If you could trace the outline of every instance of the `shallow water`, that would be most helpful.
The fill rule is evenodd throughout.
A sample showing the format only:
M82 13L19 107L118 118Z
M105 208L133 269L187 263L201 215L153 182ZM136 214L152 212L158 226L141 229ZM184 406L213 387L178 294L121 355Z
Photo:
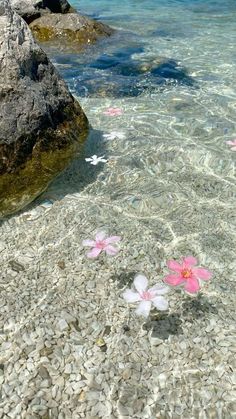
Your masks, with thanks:
M27 390L34 388L35 404L46 397L37 381L37 367L46 363L45 358L37 353L38 341L45 342L45 350L51 349L50 361L65 380L64 390L55 411L50 407L49 417L76 418L82 417L82 405L67 392L70 380L81 381L75 374L64 374L64 366L57 366L62 352L65 362L70 362L79 346L83 347L83 358L75 357L76 374L86 371L98 378L102 372L110 387L108 400L113 408L105 417L161 419L172 418L234 418L234 404L232 367L235 361L235 300L234 296L236 228L235 204L236 200L235 165L236 154L225 142L236 138L236 74L235 33L236 5L234 0L199 1L137 0L78 0L71 3L82 12L113 26L119 30L113 37L90 47L83 54L63 54L50 50L52 60L85 110L92 127L84 152L51 184L46 193L28 208L3 222L0 249L2 261L1 339L6 343L1 354L11 372L20 358L22 371L27 369L26 383L17 394L26 401L22 409L32 416L32 394ZM193 255L214 274L212 281L204 286L199 299L193 300L174 290L170 298L170 313L158 320L155 316L144 325L129 311L120 296L122 289L131 283L136 272L144 272L153 283L163 278L167 259ZM100 228L122 236L121 252L111 261L105 258L92 262L86 258L81 240L92 236ZM77 318L80 329L68 329L61 335L57 330L57 323L65 311ZM107 338L107 354L103 360L94 343L98 332L108 325L112 332ZM84 160L94 154L104 156L109 161L93 166ZM28 370L27 341L36 355L35 366ZM103 113L110 107L122 109L122 115L109 117ZM119 377L124 367L132 370L130 380ZM11 391L17 392L17 384L14 378ZM116 131L114 139L103 136Z
M172 251L197 253L204 263L220 265L223 273L234 262L235 226L234 212L236 191L235 178L235 154L225 142L236 138L236 91L235 87L236 59L235 49L236 39L235 24L236 6L234 1L175 1L125 1L113 2L103 1L81 1L73 3L78 9L119 29L118 33L108 40L88 49L81 55L54 56L54 61L73 92L79 99L84 108L95 131L91 133L85 152L86 156L94 154L105 154L110 163L99 166L99 173L85 191L103 202L107 200L127 214L127 222L137 219L145 221L153 232L158 235L161 245L165 247L171 241ZM103 134L120 130L126 138L104 141ZM110 117L102 113L109 107L122 108L122 116ZM70 187L80 191L75 173L71 168L70 177ZM85 178L94 176L94 167L87 165ZM64 189L60 180L53 185Z

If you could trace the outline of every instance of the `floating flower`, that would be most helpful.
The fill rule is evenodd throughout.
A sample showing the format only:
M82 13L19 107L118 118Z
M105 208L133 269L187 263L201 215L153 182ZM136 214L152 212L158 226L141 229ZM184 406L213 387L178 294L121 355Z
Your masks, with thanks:
M97 233L94 240L87 239L82 242L83 246L87 246L93 248L87 253L87 257L91 258L95 258L103 251L104 251L109 255L113 256L117 254L119 250L117 247L111 244L115 244L121 240L121 237L117 236L113 236L105 238L106 237L106 233L102 231L102 232Z
M103 134L103 137L107 140L113 140L117 139L122 140L126 138L125 134L124 133L120 131L121 132L117 131L112 131L111 133L107 134Z
M171 260L167 261L167 265L170 270L176 272L175 274L170 274L165 277L164 280L168 285L177 286L184 283L184 288L186 292L193 294L198 292L200 288L200 280L206 281L210 279L212 275L212 273L206 269L201 267L195 267L197 264L197 259L191 255L187 257L183 258L181 263L176 262L175 260Z
M121 108L115 108L111 107L109 108L103 112L105 115L110 116L118 116L122 115L123 112Z
M139 302L138 308L135 311L137 315L141 315L147 318L150 312L152 304L159 310L168 310L168 302L162 295L167 293L170 288L162 284L156 284L151 288L147 290L148 282L146 277L142 274L138 274L135 278L133 284L137 292L133 291L132 289L128 289L123 293L123 297L128 303L132 303Z
M106 163L107 161L108 160L104 159L104 156L98 157L97 155L93 155L93 156L90 157L92 158L85 158L86 161L93 165L96 165L101 162Z
M230 147L232 151L236 151L236 139L230 141L226 141L227 144L231 146L232 147Z

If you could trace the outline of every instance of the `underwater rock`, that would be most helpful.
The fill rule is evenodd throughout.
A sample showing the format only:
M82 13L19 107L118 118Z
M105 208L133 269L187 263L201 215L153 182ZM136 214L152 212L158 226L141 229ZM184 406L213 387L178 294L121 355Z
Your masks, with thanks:
M150 91L162 90L166 87L181 85L197 88L197 83L188 73L186 69L173 59L162 57L157 57L150 59L144 60L143 57L144 48L136 46L129 48L119 48L109 54L103 54L96 58L90 63L86 63L82 62L78 67L79 76L77 86L77 80L75 77L73 87L79 95L88 97L93 96L108 97L135 97L140 95L147 90Z
M171 79L176 81L182 84L190 86L193 86L194 82L193 78L188 75L185 69L179 66L176 62L176 61L170 59L161 63L157 66L155 66L151 69L151 73L152 75L162 77L166 79Z
M8 0L3 0L3 8L0 8L0 147L0 216L17 211L30 202L46 188L48 184L60 171L64 169L86 138L88 130L88 124L87 119L80 106L74 99L63 81L46 55L34 40L30 30L24 20L10 8Z
M111 35L114 31L112 28L102 23L83 16L78 13L60 14L62 13L50 13L52 14L47 14L33 21L30 25L30 27L35 37L39 42L52 41L59 41L61 47L61 40L67 45L71 45L74 50L80 50L84 45L92 43L99 39L101 37L106 37Z

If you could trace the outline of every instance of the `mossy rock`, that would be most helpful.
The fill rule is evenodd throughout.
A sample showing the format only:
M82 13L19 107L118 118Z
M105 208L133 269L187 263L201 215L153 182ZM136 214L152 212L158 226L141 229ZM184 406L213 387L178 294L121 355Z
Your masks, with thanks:
M84 46L96 42L101 37L106 37L113 34L115 30L104 24L87 18L77 13L59 14L61 13L50 13L52 14L47 14L35 20L30 24L30 28L38 42L43 42L62 41L66 46L71 45L74 49L81 50Z
M28 204L45 190L50 182L66 167L76 154L81 150L88 133L88 123L87 119L83 113L77 113L71 109L67 110L71 113L69 119L58 125L54 131L50 128L42 132L34 139L35 145L32 150L32 154L28 157L24 163L10 171L0 175L0 216L1 218L9 214L14 213L24 207ZM26 137L23 141L31 143L31 139ZM2 147L0 144L0 156Z

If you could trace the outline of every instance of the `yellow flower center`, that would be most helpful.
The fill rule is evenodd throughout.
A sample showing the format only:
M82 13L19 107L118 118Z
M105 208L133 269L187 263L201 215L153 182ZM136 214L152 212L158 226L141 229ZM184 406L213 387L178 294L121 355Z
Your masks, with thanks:
M188 269L184 269L182 272L182 276L185 278L187 278L191 277L192 273L192 271Z

